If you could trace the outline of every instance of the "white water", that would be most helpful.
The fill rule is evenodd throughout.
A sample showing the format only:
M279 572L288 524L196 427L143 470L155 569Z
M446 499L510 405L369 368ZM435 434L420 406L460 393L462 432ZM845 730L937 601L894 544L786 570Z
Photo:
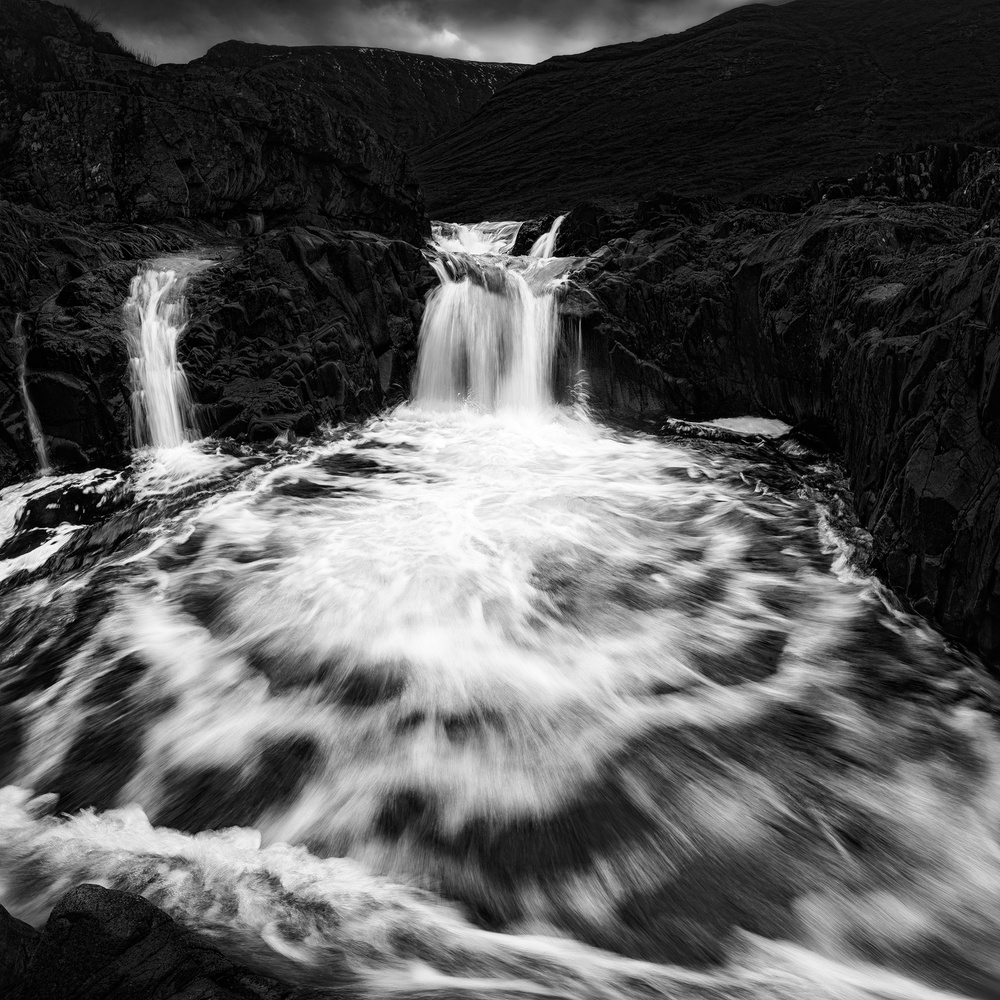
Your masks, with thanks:
M529 256L536 258L550 258L555 256L555 249L557 236L560 228L565 216L558 216L553 223L549 231L538 238L532 246L529 252Z
M26 374L27 358L27 347L23 333L23 318L19 312L16 317L13 338L15 343L20 343L22 352L19 380L23 406L34 448L38 465L39 473L43 476L49 475L52 470L45 437L41 424L27 388Z
M558 301L574 262L550 259L561 216L546 235L537 240L528 258L492 260L514 244L517 223L487 224L486 228L450 227L446 236L439 227L434 240L442 252L432 263L441 285L429 296L420 335L418 368L414 386L414 400L421 406L469 404L483 411L512 410L540 412L554 403L553 378L557 349L564 334Z
M439 250L450 253L465 253L475 255L506 255L512 250L522 224L518 222L506 221L494 223L482 223L476 226L465 226L446 223L434 223L433 243Z
M192 423L192 405L185 375L177 357L178 342L186 323L185 287L190 276L210 266L212 261L188 257L176 257L156 260L133 278L130 295L124 307L132 386L133 423L137 444L161 448L177 447L196 436Z
M986 705L1000 702L973 665L892 604L862 570L844 571L845 540L834 535L838 498L789 473L791 454L618 432L553 401L543 381L562 331L550 312L558 267L513 261L491 267L451 254L440 262L441 288L427 309L415 402L299 449L241 458L171 452L141 454L120 499L129 546L31 578L4 594L15 628L0 651L0 680L24 735L9 773L19 786L58 791L73 818L55 821L26 793L8 790L0 803L0 900L36 924L71 883L87 879L143 893L241 959L298 984L333 987L347 971L374 997L764 1000L984 997L1000 974L1000 738ZM55 662L59 677L40 690L28 682ZM952 708L962 687L984 694ZM116 807L95 818L80 806ZM66 645L51 623L74 630ZM40 498L11 491L12 504Z

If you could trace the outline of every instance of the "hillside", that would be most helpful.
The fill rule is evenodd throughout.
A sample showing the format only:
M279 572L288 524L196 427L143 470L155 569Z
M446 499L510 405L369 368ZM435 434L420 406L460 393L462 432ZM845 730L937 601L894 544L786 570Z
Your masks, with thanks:
M937 139L1000 140L1000 3L990 0L795 0L783 6L754 5L734 10L682 33L555 58L527 70L498 92L464 125L415 152L413 166L432 216L453 220L521 216L563 209L583 200L628 201L659 188L728 197L759 191L795 191L819 176L851 173L881 152L890 153Z
M527 69L524 65L474 62L375 48L325 46L287 47L231 41L217 45L189 66L208 65L238 74L242 71L284 82L307 82L314 94L361 118L377 132L404 149L411 149L457 126L473 115L497 89Z

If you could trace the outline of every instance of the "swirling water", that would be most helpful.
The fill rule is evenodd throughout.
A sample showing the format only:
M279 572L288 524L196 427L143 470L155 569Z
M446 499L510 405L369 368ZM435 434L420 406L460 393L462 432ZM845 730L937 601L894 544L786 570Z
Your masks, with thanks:
M640 998L839 998L996 997L1000 972L1000 696L979 665L901 609L864 570L864 536L853 524L837 469L786 437L738 442L669 438L612 427L587 413L569 368L548 381L563 336L556 301L565 270L544 261L476 259L442 247L441 286L428 303L414 401L361 425L339 427L308 443L221 452L210 441L137 453L131 468L35 481L0 493L0 781L0 901L37 924L67 887L84 880L140 892L258 969L341 996ZM481 251L490 234L461 237Z

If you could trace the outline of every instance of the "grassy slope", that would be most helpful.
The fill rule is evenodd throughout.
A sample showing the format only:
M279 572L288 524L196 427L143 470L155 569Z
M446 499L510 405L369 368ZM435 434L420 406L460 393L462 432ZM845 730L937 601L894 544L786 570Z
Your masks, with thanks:
M966 138L991 141L1000 138L1000 4L995 0L795 0L787 5L741 7L685 32L548 60L511 81L463 125L415 151L415 170L433 216L453 219L528 215L567 207L585 198L623 202L658 188L732 196L751 191L799 189L815 177L853 171L876 155L935 139Z
M292 84L305 82L324 98L366 121L372 128L406 150L456 126L471 116L495 91L525 69L524 65L474 62L381 49L329 46L288 47L232 41L215 46L193 66L203 62L225 69L254 72L280 78Z

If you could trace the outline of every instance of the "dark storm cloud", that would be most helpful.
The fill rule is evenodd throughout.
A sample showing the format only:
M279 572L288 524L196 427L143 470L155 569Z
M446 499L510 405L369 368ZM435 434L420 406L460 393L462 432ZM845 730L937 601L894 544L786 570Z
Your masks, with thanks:
M149 53L159 61L185 61L201 54L214 43L233 38L278 44L333 44L379 46L473 59L534 62L554 54L584 50L601 44L642 38L682 29L749 0L507 0L248 0L172 0L164 4L150 4L148 0L80 0L74 5L83 13L96 15L106 27L132 48Z

